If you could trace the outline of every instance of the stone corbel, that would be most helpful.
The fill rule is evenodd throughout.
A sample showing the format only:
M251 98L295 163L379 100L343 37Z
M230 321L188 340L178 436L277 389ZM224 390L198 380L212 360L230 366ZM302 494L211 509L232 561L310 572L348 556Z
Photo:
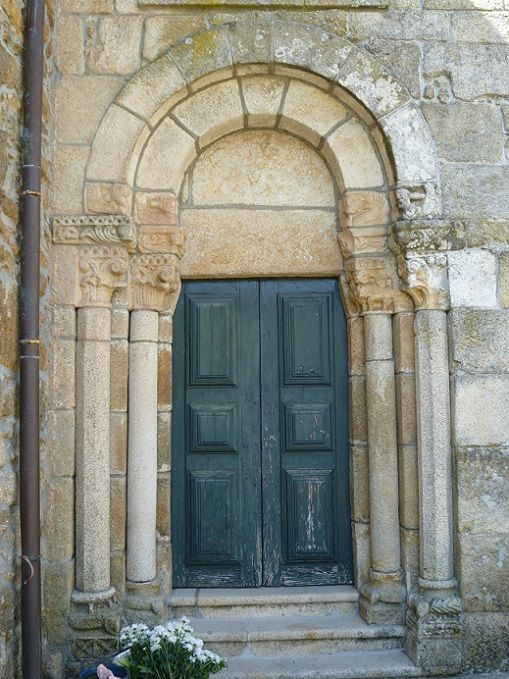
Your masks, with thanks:
M345 273L351 301L359 310L363 314L377 312L388 313L390 314L409 309L411 305L410 300L399 288L393 263L389 257L364 257L360 258L351 258L345 262Z
M79 261L79 284L81 292L80 307L103 306L110 306L113 294L116 290L127 287L128 256L126 250L120 247L112 247L97 246L84 249L80 252Z
M176 302L180 288L179 259L175 254L144 254L132 256L131 261L130 304L131 309L142 309L153 310L158 312L172 310Z

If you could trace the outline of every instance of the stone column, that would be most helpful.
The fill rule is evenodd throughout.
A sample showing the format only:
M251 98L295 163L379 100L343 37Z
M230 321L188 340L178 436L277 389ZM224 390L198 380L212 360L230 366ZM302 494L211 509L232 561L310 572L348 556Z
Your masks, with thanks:
M389 258L367 257L347 261L346 268L351 296L357 304L364 319L364 347L366 366L366 401L367 405L369 488L371 549L371 567L369 573L369 581L361 586L361 614L370 623L399 623L403 621L403 610L404 592L401 567L399 515L397 425L392 329L392 315L396 306L404 301L395 281L395 269Z
M115 591L110 582L110 365L111 301L114 290L126 286L127 254L123 248L97 246L81 250L79 260L81 298L77 315L76 410L76 589L71 599L75 605L71 623L75 631L74 650L76 656L93 656L110 648L114 650L117 644L116 633L119 622L119 612L112 608ZM94 610L94 621L84 614Z
M400 256L408 291L416 305L415 335L418 467L419 475L420 547L420 574L418 591L409 596L407 651L414 662L431 674L454 673L460 670L461 660L460 615L461 605L454 576L452 477L447 322L446 313L449 305L446 254L433 252L413 252L409 249Z
M131 257L131 305L129 363L128 477L127 490L128 505L127 516L127 608L135 612L132 617L150 622L157 621L159 617L156 611L162 611L158 598L160 585L157 575L156 513L157 493L157 413L158 359L158 335L159 313L171 306L170 293L177 293L179 284L178 259L175 254L144 254Z

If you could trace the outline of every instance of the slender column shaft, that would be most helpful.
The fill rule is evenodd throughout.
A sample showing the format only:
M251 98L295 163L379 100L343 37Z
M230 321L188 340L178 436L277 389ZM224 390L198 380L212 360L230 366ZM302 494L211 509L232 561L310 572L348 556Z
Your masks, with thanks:
M77 393L76 438L76 560L76 583L78 591L90 593L104 592L110 588L110 442L109 419L110 397L110 340L111 326L110 309L105 307L83 307L78 310L77 372L76 377Z
M372 570L381 573L393 573L400 570L399 510L398 505L398 460L394 366L392 344L392 325L391 316L387 314L365 315L366 390L367 394L370 506Z
M156 508L157 486L157 361L158 311L140 309L131 311L129 361L129 417L128 440L128 518L127 541L127 579L134 582L144 582L152 580L156 577Z
M419 456L419 483L420 503L421 577L426 580L445 581L454 577L452 483L450 430L450 405L446 314L443 310L421 310L416 312L416 361L417 429Z

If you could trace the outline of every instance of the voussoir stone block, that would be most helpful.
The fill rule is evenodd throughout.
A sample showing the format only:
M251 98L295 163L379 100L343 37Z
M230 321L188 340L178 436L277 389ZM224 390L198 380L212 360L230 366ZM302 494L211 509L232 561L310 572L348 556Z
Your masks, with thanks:
M271 127L275 126L285 88L285 80L278 78L263 76L252 76L250 77L244 77L241 81L241 85L244 102L247 110L248 120L248 126L256 126Z
M381 187L384 183L384 177L381 165L373 146L368 132L362 124L354 119L350 119L328 135L324 149L325 154L328 159L332 156L341 173L345 189Z
M219 137L243 128L244 124L244 113L240 96L239 86L237 80L230 80L209 87L193 95L173 109L172 114L188 129L199 138L200 145L204 146Z
M170 55L165 55L144 68L131 79L127 83L116 100L118 104L128 109L147 121L153 122L155 118L162 117L161 106L164 113L173 105L185 97L187 93L186 82Z
M104 181L130 181L130 164L131 156L137 144L141 144L142 133L148 134L148 130L140 118L118 106L112 105L107 111L95 136L87 168L87 178L91 180Z
M329 79L335 79L338 75L352 49L351 43L318 27L290 22L283 22L275 21L273 31L273 51L275 63L280 62L308 69Z
M319 89L297 80L291 80L285 97L280 126L282 128L303 136L316 146L320 143L322 137L326 135L331 129L345 119L349 111L335 98Z
M189 84L205 75L226 67L231 67L232 62L226 29L219 28L202 32L187 38L171 48L171 54L180 70Z
M170 118L166 118L153 133L146 147L140 162L136 182L139 188L158 190L167 190L172 189L177 192L180 188L184 173L195 154L196 150L194 138L180 127Z
M232 49L233 58L235 64L244 64L257 63L262 64L271 62L272 23L259 16L256 21L242 21L229 23L228 28L229 38Z

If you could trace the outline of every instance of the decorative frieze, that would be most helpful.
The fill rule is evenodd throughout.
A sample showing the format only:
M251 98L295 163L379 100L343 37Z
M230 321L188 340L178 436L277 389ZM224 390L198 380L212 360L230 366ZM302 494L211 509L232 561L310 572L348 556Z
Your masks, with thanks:
M130 218L122 215L75 215L54 217L53 222L53 242L59 244L70 245L107 244L122 243L128 246L134 244L135 239L133 226Z
M83 249L79 259L79 283L81 291L81 301L79 306L109 306L114 291L127 286L128 256L126 250L120 247L110 247L97 246Z
M180 282L178 258L172 254L165 254L149 255L135 255L131 259L131 283L130 287L131 299L131 308L136 309L150 309L162 312L168 294L178 291Z

